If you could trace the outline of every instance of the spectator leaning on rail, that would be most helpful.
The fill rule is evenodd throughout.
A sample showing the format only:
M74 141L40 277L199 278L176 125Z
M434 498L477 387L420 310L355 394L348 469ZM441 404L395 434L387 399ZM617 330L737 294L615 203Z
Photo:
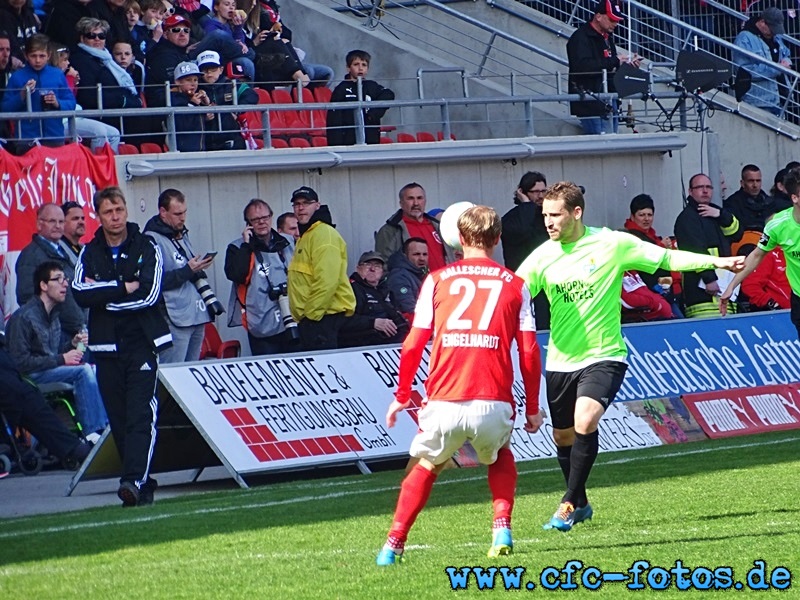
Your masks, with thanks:
M751 17L734 41L735 46L761 57L764 62L760 62L740 52L733 52L733 62L740 69L737 73L737 99L741 98L744 102L768 111L776 115L780 115L780 101L779 84L783 79L782 73L768 63L777 63L786 68L792 68L789 51L781 36L785 33L783 14L779 8L768 7L758 16ZM750 81L749 89L743 94L747 79L748 74Z
M93 366L84 362L87 338L85 331L68 338L62 335L59 317L60 308L65 301L70 281L65 275L60 262L46 261L36 268L33 277L38 293L11 315L8 327L8 344L9 352L22 373L38 384L59 382L73 385L78 418L89 441L96 442L108 422Z
M353 314L355 307L355 297L347 275L347 250L345 241L335 229L327 206L321 205L316 191L304 185L293 192L291 200L299 225L300 237L295 248L294 256L289 266L288 281L289 297L292 315L298 324L301 345L307 350L338 348L338 334L345 318Z
M212 320L211 316L195 282L199 279L205 279L204 270L211 267L213 256L202 257L195 253L185 226L187 212L186 197L177 189L166 189L158 197L159 213L151 218L145 226L144 233L150 236L160 249L163 260L162 288L168 326L172 335L173 345L161 353L160 362L171 363L199 360L206 324Z
M48 64L50 59L49 38L41 34L37 34L27 40L25 46L27 65L14 72L8 82L3 97L2 112L23 112L27 110L27 98L30 94L31 111L38 113L57 110L72 111L76 106L76 100L69 88L64 73L59 69ZM25 141L19 149L24 150L38 140L44 145L53 146L63 146L65 137L64 125L61 118L49 118L45 119L23 119L16 124L17 138Z
M243 212L245 226L241 237L228 245L225 260L225 275L232 283L228 309L230 326L243 325L247 331L251 354L256 355L272 354L297 350L297 344L292 335L298 333L288 310L288 294L287 281L288 267L293 257L293 245L288 238L273 229L273 210L264 200L256 198L249 201ZM286 324L292 330L287 332Z
M160 250L149 236L143 235L136 224L129 222L124 195L118 187L108 187L95 193L93 201L101 226L81 254L72 286L78 304L89 308L89 345L97 366L97 378L115 441L122 460L121 476L118 496L126 507L151 504L157 484L149 475L156 440L158 400L155 394L158 368L157 353L172 345L171 335L160 309L163 260Z

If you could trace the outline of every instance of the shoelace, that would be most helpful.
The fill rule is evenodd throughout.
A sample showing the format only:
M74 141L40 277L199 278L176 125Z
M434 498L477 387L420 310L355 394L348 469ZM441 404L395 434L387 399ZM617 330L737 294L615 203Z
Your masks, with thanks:
M572 503L568 502L564 502L560 504L557 514L557 517L562 520L567 520L571 516L575 509Z

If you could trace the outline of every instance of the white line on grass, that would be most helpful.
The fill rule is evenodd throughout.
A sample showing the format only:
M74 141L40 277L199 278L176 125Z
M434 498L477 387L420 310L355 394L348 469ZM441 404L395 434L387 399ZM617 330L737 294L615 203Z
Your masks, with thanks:
M8 532L0 532L0 539L16 538L41 534L48 534L111 526L153 522L161 520L192 515L214 514L233 511L259 509L291 504L296 504L364 494L379 493L395 490L400 486L394 485L375 488L331 492L326 494L306 496L240 505L206 508L129 518L123 518L98 522L81 523ZM626 458L603 460L601 464L622 464L653 459L659 460L666 458L696 454L705 454L713 452L773 445L797 441L796 437L784 439L723 445L704 448L680 450L663 454L643 456L634 455ZM457 484L474 481L483 481L486 475L482 474L478 476L462 477L457 479L438 481L437 485ZM557 467L542 467L533 469L519 469L519 475L559 471ZM341 483L349 485L350 481Z

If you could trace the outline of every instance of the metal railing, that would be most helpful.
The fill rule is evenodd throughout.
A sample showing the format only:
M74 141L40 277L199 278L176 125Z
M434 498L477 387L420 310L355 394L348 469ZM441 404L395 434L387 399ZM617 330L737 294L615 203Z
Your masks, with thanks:
M101 119L149 116L162 117L169 151L177 148L176 139L183 133L196 133L176 130L174 116L188 114L197 115L235 113L233 114L260 112L262 127L249 129L253 134L262 136L265 148L270 148L272 136L311 134L312 127L306 131L291 123L286 130L274 130L269 123L272 113L327 110L354 110L357 144L364 144L365 137L363 109L386 108L398 111L409 110L432 109L438 117L426 123L441 132L443 140L450 140L455 126L463 122L452 116L457 107L477 107L485 109L481 119L470 116L469 124L479 123L496 129L501 123L488 115L488 108L497 106L512 107L512 115L507 121L518 134L512 137L534 136L536 127L532 108L534 104L567 102L581 99L576 95L557 94L550 95L477 98L449 98L382 101L358 101L345 103L267 104L248 105L159 107L140 109L94 109L90 110L17 112L3 113L4 120L13 122L48 119L61 119L66 121L66 139L80 141L76 133L75 119ZM616 94L600 94L599 99L609 103L616 98ZM425 123L416 123L417 127L427 128ZM7 92L18 93L15 89Z
M680 51L697 49L709 52L727 63L735 75L738 68L732 57L737 55L755 64L767 65L779 72L784 81L780 83L780 117L794 124L800 124L800 105L797 91L800 86L800 76L797 72L736 47L731 40L718 37L709 32L708 25L698 18L706 15L702 13L685 15L686 21L673 17L657 9L662 8L673 11L674 15L681 15L678 0L657 0L646 5L636 0L629 0L625 3L628 18L618 26L615 33L618 45L644 57L655 67L665 67L673 71ZM591 10L579 2L544 0L516 0L517 4L522 4L560 20L571 26L578 26L592 17ZM782 133L782 126L769 118L747 112L747 118ZM495 7L509 12L536 26L540 24L522 11L516 11L506 6ZM790 36L785 36L784 40L791 49L800 53L800 41ZM747 16L728 8L725 14L739 22L746 20ZM719 89L734 95L728 86L722 85ZM713 0L708 1L716 8L723 6ZM726 103L727 107L736 104L733 100ZM751 84L757 88L760 83L756 81ZM729 31L727 37L734 33Z

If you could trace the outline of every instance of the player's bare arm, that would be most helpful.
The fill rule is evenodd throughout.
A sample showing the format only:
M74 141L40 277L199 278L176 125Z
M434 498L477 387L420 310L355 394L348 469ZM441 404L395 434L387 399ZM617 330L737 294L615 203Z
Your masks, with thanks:
M753 272L768 253L757 247L743 260L742 267L728 286L720 296L720 304L719 308L722 316L726 315L729 300L734 290L747 276ZM742 259L744 257L730 257Z

